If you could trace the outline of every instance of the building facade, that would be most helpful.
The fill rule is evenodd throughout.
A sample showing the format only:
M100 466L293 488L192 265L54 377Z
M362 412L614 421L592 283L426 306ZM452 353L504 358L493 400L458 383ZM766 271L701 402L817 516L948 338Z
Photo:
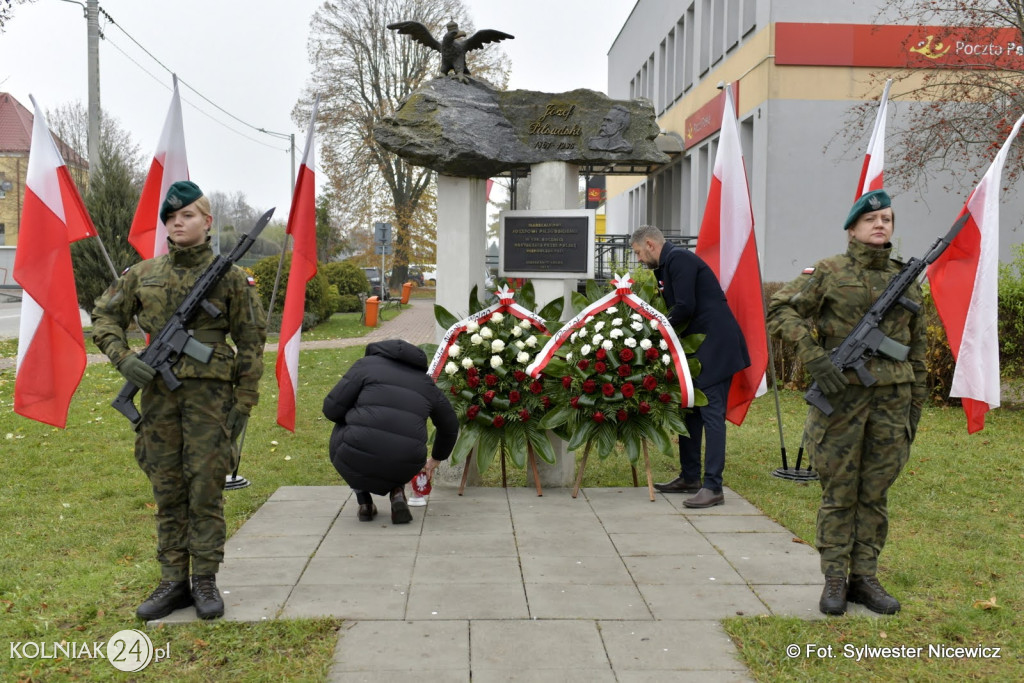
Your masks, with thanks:
M934 68L936 58L946 59L951 69L957 67L957 54L965 49L949 34L942 44L927 27L873 25L885 1L823 2L819 0L639 0L608 52L608 95L614 99L645 98L652 102L664 135L675 139L681 149L669 164L648 176L608 177L607 233L627 234L643 223L654 223L671 235L697 235L712 175L723 104L721 85L733 84L763 276L766 281L788 281L816 260L844 250L846 237L841 228L854 198L872 122L868 120L858 148L840 138L852 107L879 99L886 73L926 65ZM935 240L949 229L979 176L958 178L943 174L912 190L892 192L897 219L894 243L900 258L920 257ZM1000 257L1010 260L1013 246L1024 241L1024 197L1012 190L1002 197ZM893 87L886 130L896 130L915 104L899 100L899 88ZM946 52L928 54L929 47L942 47ZM949 192L949 186L963 186L962 193Z

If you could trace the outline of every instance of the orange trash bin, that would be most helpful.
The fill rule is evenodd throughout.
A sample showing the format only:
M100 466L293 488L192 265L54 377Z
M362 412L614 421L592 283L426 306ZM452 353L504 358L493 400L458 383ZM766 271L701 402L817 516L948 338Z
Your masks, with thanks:
M377 324L378 317L379 299L377 296L373 296L366 299L365 306L365 321L364 326L375 327Z
M404 283L402 288L401 304L408 304L413 283L410 281Z

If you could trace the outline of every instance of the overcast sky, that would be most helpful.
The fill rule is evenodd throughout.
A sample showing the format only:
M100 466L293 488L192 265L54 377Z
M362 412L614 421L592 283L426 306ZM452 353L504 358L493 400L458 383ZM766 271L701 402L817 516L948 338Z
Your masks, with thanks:
M287 140L261 133L258 129L296 135L297 162L302 153L306 126L293 123L289 115L310 73L306 50L309 21L320 0L245 0L100 0L100 6L116 24L101 15L100 68L101 106L131 134L149 161L156 146L171 99L171 68L186 85L181 87L185 136L191 178L207 191L243 192L257 210L277 206L277 217L286 217L291 193L291 158ZM476 28L500 29L517 37L499 44L512 61L510 87L558 93L581 87L607 92L607 53L636 0L465 0ZM45 111L75 101L88 105L86 22L82 3L71 0L37 0L31 4L14 6L13 18L0 35L0 92L8 92L31 110L30 92Z

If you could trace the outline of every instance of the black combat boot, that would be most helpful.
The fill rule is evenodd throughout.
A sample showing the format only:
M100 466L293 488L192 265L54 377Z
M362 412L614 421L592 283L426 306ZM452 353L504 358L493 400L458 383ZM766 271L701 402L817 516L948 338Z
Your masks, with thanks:
M894 614L900 611L901 607L900 603L884 589L874 575L865 575L851 574L849 586L848 600L855 603L862 604L870 610L880 614Z
M214 619L223 616L225 610L223 601L215 582L215 575L193 575L192 580L192 591L191 596L194 603L197 616L201 619Z
M181 581L162 581L149 597L137 609L136 614L138 618L148 621L163 618L177 609L189 606L194 602L189 591L188 580Z
M819 601L819 610L826 615L840 615L845 614L847 607L847 595L848 589L846 576L841 576L827 575L825 578L825 586Z

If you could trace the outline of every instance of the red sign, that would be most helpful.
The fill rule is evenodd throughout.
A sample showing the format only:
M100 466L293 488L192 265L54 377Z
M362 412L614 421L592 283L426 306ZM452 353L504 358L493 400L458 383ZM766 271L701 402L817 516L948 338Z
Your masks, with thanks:
M694 114L686 118L684 125L684 149L688 149L719 130L724 113L725 99L725 94L724 90L697 110ZM732 83L733 95L738 115L738 83Z
M1017 29L1008 28L889 26L807 23L777 23L775 29L775 64L780 65L801 65L915 68L938 67L1024 69L1024 41Z

